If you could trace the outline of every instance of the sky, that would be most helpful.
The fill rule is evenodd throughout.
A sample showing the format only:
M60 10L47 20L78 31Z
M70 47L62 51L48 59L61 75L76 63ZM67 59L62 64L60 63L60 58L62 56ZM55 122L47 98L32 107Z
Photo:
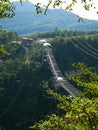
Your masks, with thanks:
M73 11L72 12L78 15L83 18L94 20L98 20L98 13L97 15L98 9L98 0L94 0L92 1L93 5L91 9L88 11L87 11L83 8L83 4L81 4L81 0L76 0L79 2L73 7ZM27 0L35 4L38 3L42 3L42 5L47 5L48 1L49 0ZM62 8L65 9L65 5L67 4L64 4L63 3ZM67 1L69 1L66 3L70 2L71 0L66 0ZM49 7L52 8L52 6ZM63 0L64 2L65 0Z

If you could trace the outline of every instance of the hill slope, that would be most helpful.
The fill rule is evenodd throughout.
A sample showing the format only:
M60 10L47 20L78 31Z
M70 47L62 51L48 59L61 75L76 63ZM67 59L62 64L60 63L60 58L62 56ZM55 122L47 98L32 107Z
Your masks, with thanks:
M67 12L63 10L52 9L47 12L47 15L40 14L36 14L36 12L35 8L33 4L29 2L24 2L22 6L18 2L14 2L14 4L16 7L16 13L15 17L11 19L7 19L0 21L0 25L1 24L3 29L7 29L9 31L15 31L19 33L21 35L33 33L40 32L52 31L53 30L56 28L61 29L69 29L82 30L86 30L91 29L89 30L94 30L98 29L98 22L96 21L92 21L84 20L84 22L80 23L76 22L78 21L78 17L74 14L69 12Z

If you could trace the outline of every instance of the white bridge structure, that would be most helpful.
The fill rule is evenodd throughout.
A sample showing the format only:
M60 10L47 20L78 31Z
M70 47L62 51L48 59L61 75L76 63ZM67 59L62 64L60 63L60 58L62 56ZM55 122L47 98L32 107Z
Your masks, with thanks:
M80 93L78 89L77 89L67 81L61 72L57 64L54 56L52 51L51 44L47 43L46 40L41 40L38 42L43 44L43 57L42 61L44 62L45 61L46 63L46 59L48 61L50 69L56 82L58 85L59 86L63 87L71 96L75 98L76 97L80 95Z

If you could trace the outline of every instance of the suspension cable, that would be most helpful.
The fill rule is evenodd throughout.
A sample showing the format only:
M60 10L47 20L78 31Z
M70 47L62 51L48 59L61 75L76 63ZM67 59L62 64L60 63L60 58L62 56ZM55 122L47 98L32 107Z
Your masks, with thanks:
M70 40L71 42L74 46L81 50L83 52L86 54L94 58L94 59L98 59L98 57L96 56L95 55L98 55L97 53L86 47L84 45L81 45L80 41L77 40L75 39L82 47L80 47L74 43L72 40ZM93 54L89 53L92 52ZM86 51L89 50L89 52ZM83 49L82 47L84 47ZM87 49L87 50L84 49ZM72 36L72 34L71 35ZM94 55L94 54L96 54Z
M88 55L96 59L98 59L98 57L97 57L86 51L77 45L71 40L70 40L72 44L83 52Z
M73 39L76 41L77 41L80 46L84 48L88 51L92 53L92 55L94 55L98 56L98 54L87 47L82 44L79 40Z
M88 47L92 49L92 51L97 51L95 52L96 54L98 51L98 49L96 49L93 47L87 42L80 37L79 39L83 41ZM78 36L78 35L75 31L74 33ZM98 54L97 54L97 55L98 55Z

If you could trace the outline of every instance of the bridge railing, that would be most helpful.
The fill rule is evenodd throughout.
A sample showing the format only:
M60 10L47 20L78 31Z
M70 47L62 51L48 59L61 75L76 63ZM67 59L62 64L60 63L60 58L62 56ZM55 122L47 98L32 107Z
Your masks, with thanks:
M59 86L63 87L71 96L76 97L80 95L80 92L72 85L67 81L61 72L58 66L54 56L51 48L49 47L44 47L44 50L46 54L50 68L53 75L55 79Z

